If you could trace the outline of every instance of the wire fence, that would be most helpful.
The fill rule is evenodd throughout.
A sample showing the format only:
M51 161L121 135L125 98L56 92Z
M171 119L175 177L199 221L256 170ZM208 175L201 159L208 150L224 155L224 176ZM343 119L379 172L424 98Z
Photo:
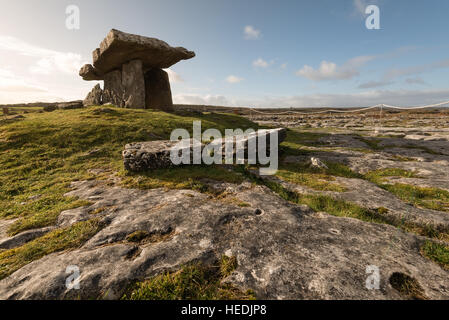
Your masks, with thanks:
M333 109L325 110L314 112L307 112L289 111L278 113L263 112L250 107L251 115L252 117L252 112L265 115L312 115L330 113L352 113L365 112L369 110L380 109L379 115L379 119L377 124L374 123L374 117L373 120L374 133L378 134L379 132L383 131L382 126L383 128L382 117L384 109L409 110L417 110L433 108L449 104L449 101L445 101L440 103L422 106L410 107L404 107L394 106L383 104L379 104L374 106L361 108L353 110L341 110Z
M250 107L250 111L260 114L267 115L287 115L291 114L308 115L318 114L331 113L351 113L364 112L369 110L378 109L382 110L385 109L409 110L413 110L433 108L449 104L449 101L439 103L430 105L411 107L404 107L394 106L383 104L379 104L374 106L361 108L353 110L341 110L333 109L325 110L314 112L308 112L288 111L277 113L264 112L251 108Z

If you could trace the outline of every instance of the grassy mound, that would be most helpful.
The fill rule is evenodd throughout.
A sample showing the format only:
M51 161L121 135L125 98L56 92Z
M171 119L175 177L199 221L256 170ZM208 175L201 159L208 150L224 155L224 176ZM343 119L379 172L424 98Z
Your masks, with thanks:
M150 176L140 175L128 175L123 168L121 153L125 144L138 141L161 140L169 139L172 131L177 128L183 128L192 133L192 121L201 120L203 129L216 128L224 134L225 129L257 129L257 125L237 115L207 113L184 113L180 115L148 110L132 110L126 109L93 107L79 110L61 110L49 113L30 113L20 120L0 123L0 210L0 219L20 218L9 228L9 234L13 235L26 230L53 225L61 211L88 204L86 202L64 196L70 183L74 181L94 178L89 169L103 169L106 177L117 171L128 187L155 188L160 187L183 188L202 188L200 179L205 177L233 182L238 181L239 176L219 167L198 167L193 170L182 168L158 171Z

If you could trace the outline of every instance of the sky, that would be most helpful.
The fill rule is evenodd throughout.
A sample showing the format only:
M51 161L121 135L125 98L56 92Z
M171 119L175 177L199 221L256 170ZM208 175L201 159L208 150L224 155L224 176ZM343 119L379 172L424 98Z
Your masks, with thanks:
M173 46L182 46L197 53L195 58L180 62L169 69L174 102L180 104L205 104L225 106L274 107L340 107L369 106L381 103L402 106L416 106L449 100L449 0L412 1L406 0L320 0L313 1L285 0L98 0L39 0L0 0L0 104L42 101L66 101L83 99L96 83L84 81L78 75L79 68L86 63L92 63L92 53L112 28L127 32L161 39ZM380 29L366 29L366 19L371 15L364 13L368 5L376 5L379 9ZM79 8L79 29L67 29L67 7L73 5Z

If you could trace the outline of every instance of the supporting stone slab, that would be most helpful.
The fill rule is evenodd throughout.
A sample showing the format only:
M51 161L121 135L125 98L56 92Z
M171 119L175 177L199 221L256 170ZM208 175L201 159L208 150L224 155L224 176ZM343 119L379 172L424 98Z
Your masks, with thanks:
M142 66L142 62L139 60L133 60L122 66L122 70L116 70L105 74L103 98L103 103L110 103L119 107L141 109L145 109L145 81Z
M168 74L161 69L157 68L153 68L145 73L145 103L147 109L159 109L165 111L173 111L173 105L171 89Z
M124 94L124 89L122 83L122 74L121 70L116 70L111 72L110 72L105 75L104 83L103 102L104 104L109 103L117 106L118 107L124 107L124 102L123 98Z
M145 109L145 84L142 61L140 60L133 60L122 66L122 84L124 91L124 107L126 108Z

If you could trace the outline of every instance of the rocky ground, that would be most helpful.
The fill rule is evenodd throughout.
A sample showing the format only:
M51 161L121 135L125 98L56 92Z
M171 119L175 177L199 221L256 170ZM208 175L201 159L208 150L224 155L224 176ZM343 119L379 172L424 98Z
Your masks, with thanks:
M251 290L258 299L449 299L449 114L444 111L435 113L384 113L382 120L378 114L333 116L271 116L247 114L247 118L264 126L290 128L286 141L282 144L280 170L276 176L261 177L253 167L224 167L234 179L221 180L211 174L197 178L202 188L148 186L160 173L147 173L137 177L139 184L125 183L128 178L111 169L91 168L92 178L72 182L66 197L79 199L87 204L60 212L54 224L28 230L11 235L10 228L18 218L0 220L0 271L9 268L13 270L0 280L0 299L120 299L134 283L151 283L151 279L166 272L176 273L191 264L214 265L224 257L235 258L236 264L220 281L220 286L227 285L241 292ZM15 267L7 259L22 253L24 247L60 230L75 230L74 226L95 220L95 227L78 245L46 254ZM70 290L66 288L67 266L77 266L80 271L80 290ZM372 268L379 270L379 287L373 286ZM135 240L136 233L142 235Z

